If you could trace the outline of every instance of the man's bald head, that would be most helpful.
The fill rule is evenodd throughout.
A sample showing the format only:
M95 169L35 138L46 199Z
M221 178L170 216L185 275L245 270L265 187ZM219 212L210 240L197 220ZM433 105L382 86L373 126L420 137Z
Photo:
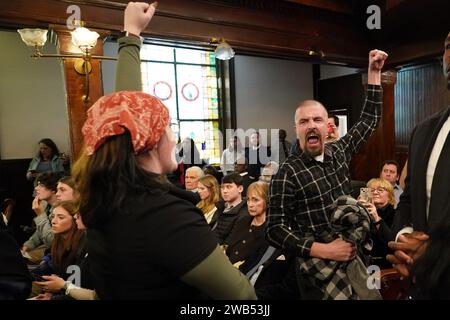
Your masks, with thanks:
M328 117L328 113L326 108L323 105L323 104L318 101L314 100L305 100L301 102L300 102L296 110L295 115L295 123L299 122L298 121L298 110L304 107L316 107L323 108L327 115L326 117Z

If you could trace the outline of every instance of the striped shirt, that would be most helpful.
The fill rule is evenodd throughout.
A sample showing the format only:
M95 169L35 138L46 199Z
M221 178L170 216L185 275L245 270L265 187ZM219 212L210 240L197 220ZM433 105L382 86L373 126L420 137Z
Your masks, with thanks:
M269 198L269 209L267 219L267 239L275 246L293 253L297 256L308 257L313 243L312 238L320 243L320 235L324 232L330 232L330 219L332 215L332 204L340 196L350 194L351 190L350 174L349 167L352 154L356 153L365 143L378 124L381 117L382 97L382 87L378 85L367 85L367 95L360 118L344 137L334 142L325 144L323 162L316 160L305 153L293 154L288 157L272 180Z

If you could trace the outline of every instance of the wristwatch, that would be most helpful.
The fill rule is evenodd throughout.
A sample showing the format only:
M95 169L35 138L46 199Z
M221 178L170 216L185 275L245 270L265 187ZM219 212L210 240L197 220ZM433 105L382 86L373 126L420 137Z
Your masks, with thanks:
M141 42L141 46L144 42L144 38L138 35L131 33L127 31L123 31L120 33L120 37L132 37L139 38Z

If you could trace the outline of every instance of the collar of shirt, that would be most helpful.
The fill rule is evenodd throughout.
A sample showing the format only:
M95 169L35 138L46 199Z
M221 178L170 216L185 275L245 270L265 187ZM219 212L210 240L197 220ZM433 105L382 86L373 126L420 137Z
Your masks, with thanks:
M322 155L317 156L314 158L315 160L320 162L324 162L324 154L320 154Z
M252 145L252 150L258 150L260 147L260 145L256 146L257 147L253 146Z
M242 176L244 176L248 174L248 172L243 172L239 174Z
M314 157L314 158L310 156L310 155L305 152L301 151L300 156L305 163L307 163L315 160L316 161L321 162L323 163L325 159L325 154L327 157L326 161L327 160L329 160L329 156L327 153L327 152L321 154L321 155Z
M236 201L232 203L226 202L225 203L225 211L228 211L232 209L236 206L240 204L242 201L242 199L237 199Z

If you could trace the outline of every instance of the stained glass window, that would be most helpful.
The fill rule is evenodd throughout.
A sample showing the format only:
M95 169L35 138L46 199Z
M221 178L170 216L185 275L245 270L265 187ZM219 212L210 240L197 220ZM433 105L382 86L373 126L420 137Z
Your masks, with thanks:
M216 164L220 163L219 129L221 120L219 110L220 101L219 100L217 70L214 52L205 50L179 48L175 47L152 45L144 45L141 51L142 67L142 79L144 91L161 99L169 109L172 120L171 125L180 142L186 137L193 138L202 159L211 164Z

